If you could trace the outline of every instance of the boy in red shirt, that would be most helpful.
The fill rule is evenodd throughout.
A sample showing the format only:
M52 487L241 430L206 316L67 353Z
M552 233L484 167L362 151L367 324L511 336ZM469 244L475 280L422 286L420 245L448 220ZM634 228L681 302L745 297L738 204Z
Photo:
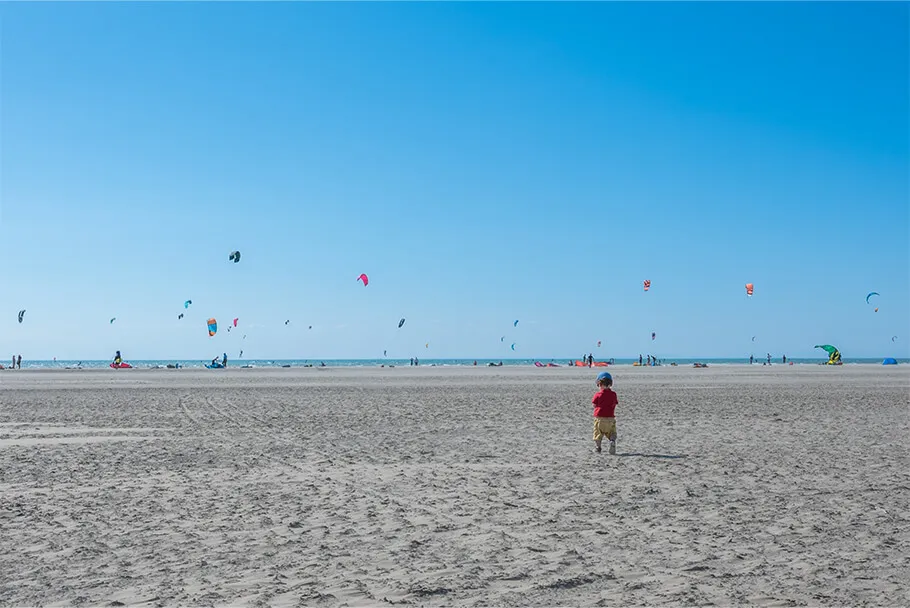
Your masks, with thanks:
M607 372L602 372L597 376L596 385L599 390L591 399L594 406L594 426L593 439L596 445L595 452L600 453L602 438L606 436L610 440L609 454L616 454L615 446L617 435L615 417L615 408L618 403L617 395L611 388L613 383L612 376Z

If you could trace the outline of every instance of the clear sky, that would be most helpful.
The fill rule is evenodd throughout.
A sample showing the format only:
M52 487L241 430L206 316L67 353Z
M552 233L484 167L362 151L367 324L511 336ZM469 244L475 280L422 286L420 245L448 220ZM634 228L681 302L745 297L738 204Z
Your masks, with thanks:
M339 3L73 3L0 5L0 100L2 172L0 220L0 352L36 358L106 358L119 348L127 359L237 357L301 358L432 357L627 357L649 352L662 357L748 356L750 352L824 357L814 344L835 343L847 357L910 355L910 10L907 3ZM204 326L213 315L223 329L210 339ZM869 291L879 291L877 314L864 300ZM183 321L176 318L187 298L194 302ZM239 265L227 260L234 248L243 252ZM240 317L239 330L224 330L233 317ZM367 288L355 279L362 271L371 277Z

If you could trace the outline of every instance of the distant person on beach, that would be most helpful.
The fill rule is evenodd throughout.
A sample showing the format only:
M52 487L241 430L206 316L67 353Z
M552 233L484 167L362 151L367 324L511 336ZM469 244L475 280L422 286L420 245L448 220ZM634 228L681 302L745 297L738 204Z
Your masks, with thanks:
M16 363L16 357L17 356L13 355L11 365L9 369L15 369Z
M615 417L615 408L618 404L617 394L611 389L613 382L611 374L607 372L602 372L597 376L596 383L598 390L592 398L594 422L593 429L593 438L595 445L595 452L600 454L602 438L607 437L610 442L609 453L613 454L617 453L615 447L617 436Z
M770 365L771 365L771 356L769 352L767 355L767 364Z
M228 359L226 353L223 353L222 366L226 368Z
M21 369L21 365L22 359L21 355L22 354L18 355L17 364L17 369Z
M638 359L639 366L641 366L643 361L642 356L642 354L639 355L639 361Z
M749 359L750 365L754 363L754 357L751 353Z
M651 366L651 357L649 354L647 357L647 365L650 366Z
M117 350L114 357L113 364L118 366L122 363L122 359L121 352Z
M786 355L783 355L782 358L782 363L785 364L787 363L787 359Z

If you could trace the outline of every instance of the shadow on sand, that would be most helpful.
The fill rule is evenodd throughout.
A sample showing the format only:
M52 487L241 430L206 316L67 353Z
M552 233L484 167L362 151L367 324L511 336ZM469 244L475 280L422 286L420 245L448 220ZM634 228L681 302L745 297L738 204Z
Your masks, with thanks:
M622 457L640 457L644 458L667 459L682 459L687 458L687 455L677 455L657 454L635 453L618 453L617 456Z

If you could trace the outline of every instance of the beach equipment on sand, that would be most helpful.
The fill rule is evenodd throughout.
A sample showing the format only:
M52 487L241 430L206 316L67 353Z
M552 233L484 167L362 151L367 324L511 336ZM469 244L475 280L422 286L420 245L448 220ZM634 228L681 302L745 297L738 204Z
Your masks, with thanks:
M882 365L897 365L897 362L895 358L888 357L883 360Z
M827 344L825 345L815 345L814 349L815 348L820 348L826 351L829 355L829 360L825 363L828 365L842 365L841 354L836 347Z

